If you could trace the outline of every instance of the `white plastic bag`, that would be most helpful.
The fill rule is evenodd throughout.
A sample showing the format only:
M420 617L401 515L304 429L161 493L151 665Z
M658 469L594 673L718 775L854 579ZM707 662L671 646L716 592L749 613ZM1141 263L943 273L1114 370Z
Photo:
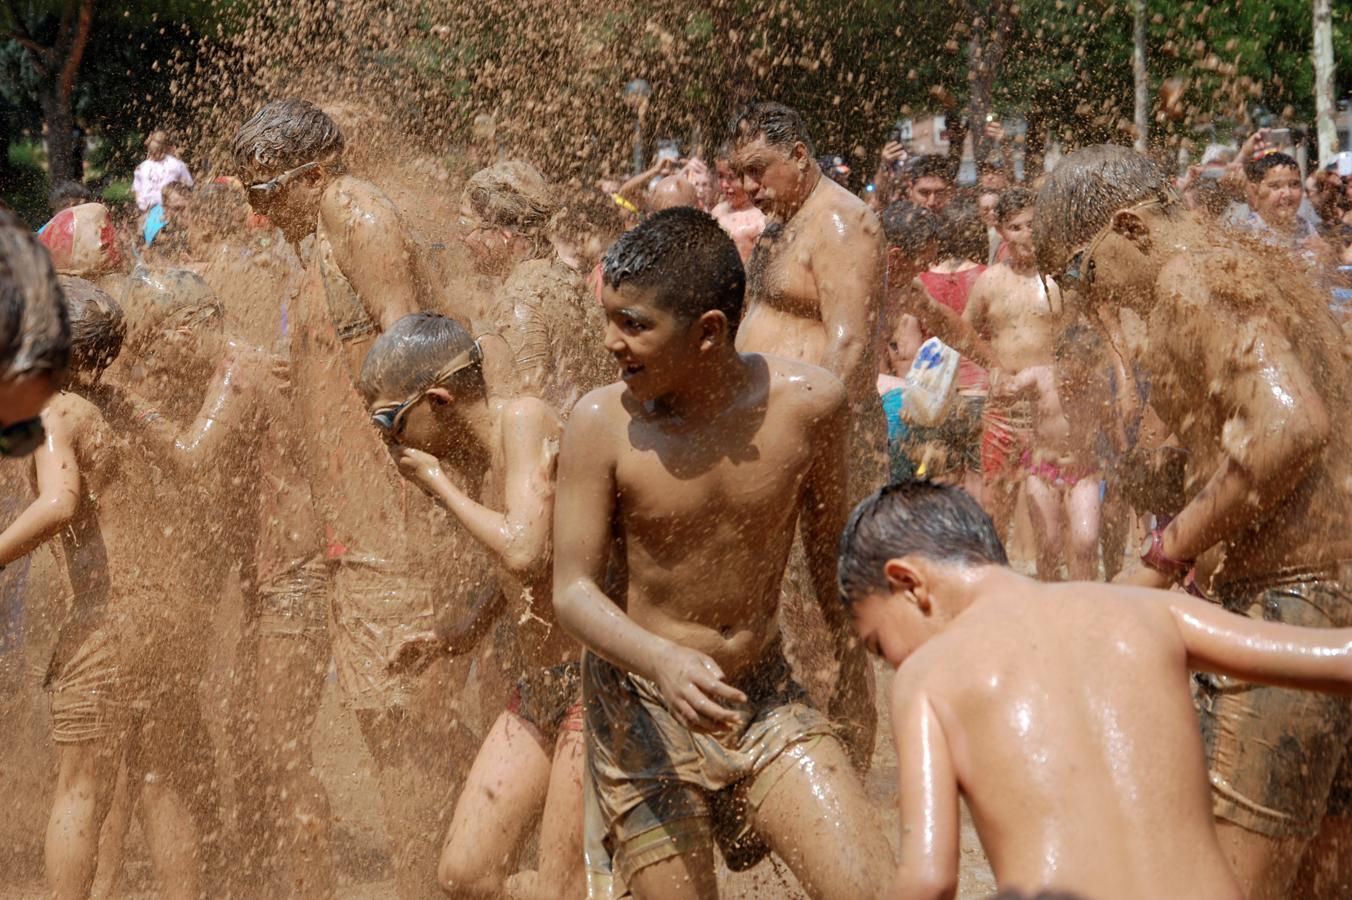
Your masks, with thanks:
M956 394L960 354L937 338L931 338L922 344L905 379L905 402L902 412L903 418L912 424L925 427L936 427L946 419L953 405Z

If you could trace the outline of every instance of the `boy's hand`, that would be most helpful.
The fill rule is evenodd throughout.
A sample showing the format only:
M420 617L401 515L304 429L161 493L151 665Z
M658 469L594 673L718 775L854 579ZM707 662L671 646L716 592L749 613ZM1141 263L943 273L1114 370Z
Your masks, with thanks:
M670 711L682 722L693 730L715 733L740 727L743 723L741 714L716 702L721 699L734 703L747 703L747 697L740 691L727 684L721 669L713 659L702 653L685 647L673 646L657 662L654 678Z
M390 452L403 476L429 493L434 493L436 486L447 478L437 458L425 452L402 445L391 445Z

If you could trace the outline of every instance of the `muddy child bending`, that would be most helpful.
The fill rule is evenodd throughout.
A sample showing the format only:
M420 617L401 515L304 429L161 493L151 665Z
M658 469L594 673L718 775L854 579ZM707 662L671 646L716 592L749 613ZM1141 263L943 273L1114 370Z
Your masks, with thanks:
M487 602L476 602L459 620L405 643L396 666L418 665L428 651L459 655L471 651L505 607L510 607L525 674L479 750L457 803L438 868L440 884L454 897L500 897L522 845L542 811L537 896L560 898L582 896L582 718L577 644L553 619L550 557L555 467L562 424L558 413L537 397L517 397L517 376L508 353L484 354L481 344L504 339L492 335L476 341L454 320L430 312L402 318L376 341L364 365L359 385L404 475L438 501L498 561L497 579L489 582ZM452 471L470 487L463 489L445 471Z
M576 408L564 434L555 522L555 605L561 623L587 646L583 669L590 793L586 839L589 891L607 897L613 872L639 897L717 896L712 847L717 842L732 869L747 869L771 850L783 857L813 897L870 897L883 879L890 850L846 755L865 761L872 748L873 715L866 690L864 660L835 599L830 529L842 524L847 405L841 383L825 371L802 363L737 352L732 345L742 303L745 276L734 243L710 216L687 208L657 214L620 238L605 257L606 344L620 366L622 382L591 393ZM842 667L830 712L850 737L843 743L789 675L777 622L781 580L800 515L815 589ZM627 582L616 602L605 591L613 537L622 543Z
M990 518L964 492L925 481L886 487L857 507L841 540L840 592L865 643L899 668L891 689L892 728L898 754L901 857L893 898L954 897L959 865L959 795L965 796L1000 887L1028 892L1050 889L1105 899L1239 900L1243 895L1219 843L1211 812L1204 754L1188 684L1189 669L1202 669L1262 683L1352 693L1352 629L1323 630L1299 628L1242 617L1185 594L1089 583L1046 585L1011 571Z

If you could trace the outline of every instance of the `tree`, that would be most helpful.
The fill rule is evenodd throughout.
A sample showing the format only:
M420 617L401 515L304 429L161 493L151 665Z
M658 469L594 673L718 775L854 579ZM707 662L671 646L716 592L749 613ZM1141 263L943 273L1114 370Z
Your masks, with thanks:
M6 0L12 39L27 51L30 65L38 77L37 94L47 127L48 166L51 179L83 180L81 158L76 149L76 124L72 104L77 74L84 56L94 18L95 0L70 0L63 4L55 29L44 28L48 13L30 2L25 8L27 15L22 14L16 0ZM47 43L41 43L42 31L51 32Z
M1315 95L1318 156L1322 162L1331 159L1338 149L1338 140L1334 117L1336 108L1333 95L1334 69L1332 12L1330 0L1313 0L1313 59L1315 79L1314 91Z

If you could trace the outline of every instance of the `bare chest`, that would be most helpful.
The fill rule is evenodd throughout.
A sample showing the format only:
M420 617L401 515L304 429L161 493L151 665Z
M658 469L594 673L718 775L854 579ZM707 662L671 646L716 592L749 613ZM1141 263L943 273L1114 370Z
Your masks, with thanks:
M766 226L755 246L747 267L748 273L747 296L750 311L762 305L790 315L821 321L820 303L812 265L813 249L809 237L800 231L772 222Z

